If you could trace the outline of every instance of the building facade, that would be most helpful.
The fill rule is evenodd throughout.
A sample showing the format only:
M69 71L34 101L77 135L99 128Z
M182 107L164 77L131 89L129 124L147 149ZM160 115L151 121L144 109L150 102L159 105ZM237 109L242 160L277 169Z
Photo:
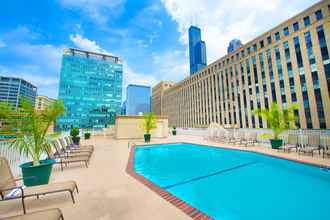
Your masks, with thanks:
M29 100L34 106L35 104L35 100L37 92L37 87L25 80L20 78L14 77L0 76L0 101L7 102L11 103L16 109L19 105L19 102L20 98L25 98Z
M157 115L163 115L162 108L163 110L163 99L164 91L174 85L174 82L168 81L162 81L156 85L152 88L152 112L153 112Z
M234 52L227 55L217 60L200 71L178 83L164 92L164 101L162 112L169 117L169 123L184 127L208 126L212 121L224 125L237 126L244 128L267 128L266 120L254 115L253 111L258 108L267 108L275 102L283 109L295 103L300 107L295 113L299 120L298 124L301 128L330 129L330 60L329 56L330 40L330 0L320 2L242 46Z
M46 96L37 96L35 102L35 108L37 111L41 111L43 110L54 102L55 100Z
M115 116L121 113L122 89L122 76L123 72L122 65L122 61L117 57L111 55L91 52L71 48L65 49L62 61L59 91L59 99L63 100L65 108L65 113L57 121L57 129L64 130L72 128L104 128L111 124L115 124Z
M232 40L231 40L227 49L227 52L228 54L233 52L237 49L242 46L242 44L240 40L238 39L234 39Z
M151 89L149 86L135 85L131 84L127 86L126 99L126 115L138 115L141 113L150 112L151 110Z
M189 35L189 48L190 68L190 73L191 75L196 72L203 68L207 66L206 49L205 42L201 40L201 29L195 26L190 26L189 31L188 29Z

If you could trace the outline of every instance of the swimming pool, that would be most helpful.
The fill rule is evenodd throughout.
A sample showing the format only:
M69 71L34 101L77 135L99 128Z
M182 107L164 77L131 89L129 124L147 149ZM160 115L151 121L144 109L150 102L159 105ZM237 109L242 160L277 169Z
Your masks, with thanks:
M184 143L166 144L135 147L134 162L134 171L197 209L216 219L230 220L243 219L263 220L294 219L305 220L310 219L317 220L330 219L330 171L319 167L307 165L256 153L215 147Z

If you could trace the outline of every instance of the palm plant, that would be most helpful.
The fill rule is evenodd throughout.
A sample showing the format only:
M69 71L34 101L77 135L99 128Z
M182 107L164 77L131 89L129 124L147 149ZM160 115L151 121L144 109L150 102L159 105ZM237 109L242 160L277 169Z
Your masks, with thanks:
M63 102L58 100L53 103L41 111L36 111L34 107L28 99L22 98L20 101L20 106L16 109L8 103L2 102L0 104L0 121L2 125L0 127L0 133L8 135L13 135L15 138L10 147L18 149L21 154L24 154L32 159L33 166L39 165L42 154L47 152L49 148L49 144L53 135L48 133L48 129L58 116L64 113L64 106Z
M278 140L281 133L289 129L296 128L296 118L294 114L294 111L299 108L298 107L297 105L293 105L281 111L278 106L277 103L273 103L269 109L256 109L254 112L255 115L259 115L263 117L267 122L267 124L268 128L272 129L274 138L276 140Z
M153 129L157 128L157 120L156 115L152 112L148 113L145 113L143 114L144 120L141 126L144 130L146 134L150 134L150 131Z

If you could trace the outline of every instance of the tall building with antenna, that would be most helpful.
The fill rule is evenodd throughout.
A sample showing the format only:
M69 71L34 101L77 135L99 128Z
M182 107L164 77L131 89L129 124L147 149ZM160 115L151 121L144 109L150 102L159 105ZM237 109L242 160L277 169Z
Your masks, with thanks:
M191 75L205 67L206 67L207 63L206 50L205 42L201 40L201 29L195 26L190 26L189 31L189 48L190 68L190 75Z

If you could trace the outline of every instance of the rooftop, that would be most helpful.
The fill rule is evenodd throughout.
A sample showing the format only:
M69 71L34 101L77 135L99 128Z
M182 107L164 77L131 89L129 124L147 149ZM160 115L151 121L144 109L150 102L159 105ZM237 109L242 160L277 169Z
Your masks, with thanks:
M67 193L49 195L36 199L27 199L26 202L28 212L50 208L60 208L63 212L65 219L77 219L84 220L97 219L101 220L110 219L126 220L139 219L157 219L161 220L174 219L191 219L190 217L154 192L127 174L125 170L128 162L129 155L128 140L116 140L108 136L94 136L91 140L85 141L85 144L93 144L95 147L94 155L92 156L89 168L79 165L70 165L61 172L57 167L54 171L50 181L57 181L74 180L78 183L79 193L75 197L77 202L73 205ZM326 166L330 166L330 159L322 159L320 156L310 157L312 156L298 155L292 151L290 154L281 152L260 146L247 147L234 147L244 150L259 152L294 160ZM234 148L233 146L204 140L203 137L179 135L177 136L171 136L165 139L153 139L152 143L187 142L212 145L230 148ZM19 200L3 201L0 207L0 217L9 216L16 214L21 214L22 210L21 204ZM135 144L145 144L140 140L135 140Z

